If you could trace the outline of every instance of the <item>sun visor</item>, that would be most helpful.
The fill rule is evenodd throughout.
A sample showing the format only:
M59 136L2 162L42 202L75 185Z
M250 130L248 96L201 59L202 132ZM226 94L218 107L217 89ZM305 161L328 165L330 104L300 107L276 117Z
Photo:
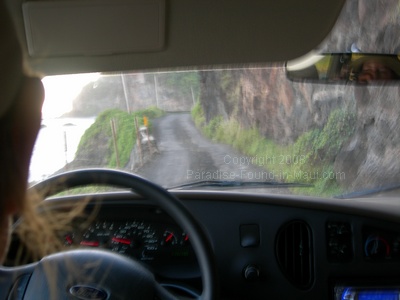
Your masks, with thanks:
M24 2L23 7L23 12L29 56L36 57L85 56L117 54L141 52L155 52L163 49L165 41L165 0L109 1L101 1L52 1Z

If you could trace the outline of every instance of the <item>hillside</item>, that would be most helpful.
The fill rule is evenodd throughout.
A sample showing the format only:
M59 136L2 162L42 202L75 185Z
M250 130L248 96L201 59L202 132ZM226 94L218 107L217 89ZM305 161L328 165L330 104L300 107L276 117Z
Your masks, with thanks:
M133 169L137 163L133 158L136 156L138 138L137 133L138 127L143 126L143 117L148 117L148 122L149 132L151 132L151 120L162 115L163 111L153 107L128 113L125 111L117 109L112 109L106 110L99 115L94 123L85 132L80 141L74 160L65 166L61 171L89 167L105 167L123 169ZM148 152L156 149L145 147L143 151L141 159L149 154Z

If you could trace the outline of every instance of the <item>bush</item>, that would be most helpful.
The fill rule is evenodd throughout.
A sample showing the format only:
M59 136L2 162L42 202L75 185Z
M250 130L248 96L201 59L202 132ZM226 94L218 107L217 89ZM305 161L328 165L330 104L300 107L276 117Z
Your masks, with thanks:
M196 102L196 103L192 109L191 114L196 126L200 128L204 126L206 122L205 123L205 118L203 110L201 106L200 102Z
M262 136L257 128L244 129L233 117L225 122L221 116L214 117L207 125L205 122L204 113L200 103L197 103L191 112L196 124L208 138L220 142L230 145L244 154L253 157L260 157L268 160L268 163L261 165L269 171L278 174L289 174L288 178L304 183L310 183L314 185L314 189L308 189L308 194L324 196L339 194L341 190L333 176L324 176L330 174L335 174L333 168L333 163L344 142L354 133L356 118L355 113L349 111L345 109L339 109L335 110L331 113L325 126L321 129L313 129L301 135L292 145L282 146ZM293 190L298 193L304 193L306 189L300 189L298 188Z

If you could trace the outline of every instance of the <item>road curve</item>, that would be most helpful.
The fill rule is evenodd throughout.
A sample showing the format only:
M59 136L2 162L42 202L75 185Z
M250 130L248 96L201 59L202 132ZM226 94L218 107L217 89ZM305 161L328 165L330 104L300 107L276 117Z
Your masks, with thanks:
M189 113L171 113L153 121L153 134L156 140L159 151L152 159L137 171L138 174L153 181L165 187L170 187L189 182L212 179L217 180L264 181L279 181L279 178L274 177L263 168L249 163L248 159L245 155L241 154L229 146L211 141L202 135L196 127ZM280 193L288 193L287 189L272 188L267 192ZM245 189L245 191L251 191L260 192L260 189Z

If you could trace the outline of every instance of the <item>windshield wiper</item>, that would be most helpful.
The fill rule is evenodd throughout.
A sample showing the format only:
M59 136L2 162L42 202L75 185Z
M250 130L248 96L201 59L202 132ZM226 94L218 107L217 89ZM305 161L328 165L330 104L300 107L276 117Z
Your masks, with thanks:
M383 193L391 191L398 189L400 189L400 184L391 184L393 185L389 185L375 188L359 190L345 194L339 195L334 196L334 198L341 199L345 199L360 198L376 194Z
M203 187L213 187L234 188L267 188L274 188L297 187L313 187L313 184L307 184L295 182L286 183L271 181L230 181L208 180L200 181L189 183L179 185L167 188L167 190L178 189L189 189Z

